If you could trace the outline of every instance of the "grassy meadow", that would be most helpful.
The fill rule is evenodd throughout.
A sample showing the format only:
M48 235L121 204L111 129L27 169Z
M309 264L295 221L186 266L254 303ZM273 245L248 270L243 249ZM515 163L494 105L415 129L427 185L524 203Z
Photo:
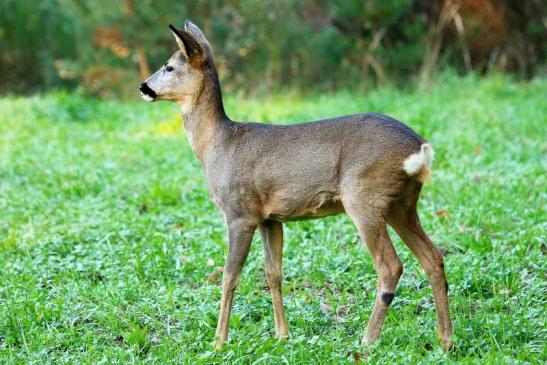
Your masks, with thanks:
M186 364L234 363L241 364L404 363L470 363L474 364L539 363L547 362L546 301L546 216L547 80L541 78L523 84L501 76L457 78L446 74L429 87L404 90L388 87L357 94L348 92L310 96L289 93L263 98L226 97L225 105L231 119L283 123L320 119L339 115L373 111L388 114L408 124L432 143L436 150L433 178L423 190L420 209L424 227L438 246L444 250L455 335L455 350L444 354L438 345L431 289L415 258L395 234L391 235L405 267L380 341L368 348L358 346L374 302L376 277L372 262L349 219L343 215L320 220L285 224L284 282L283 291L291 338L286 342L273 339L273 313L265 276L261 242L257 233L234 302L229 343L218 353L212 346L218 312L222 266L227 247L223 216L210 200L200 166L189 147L176 106L166 103L99 101L76 94L54 93L30 97L0 98L0 364L82 363L97 364L129 363Z

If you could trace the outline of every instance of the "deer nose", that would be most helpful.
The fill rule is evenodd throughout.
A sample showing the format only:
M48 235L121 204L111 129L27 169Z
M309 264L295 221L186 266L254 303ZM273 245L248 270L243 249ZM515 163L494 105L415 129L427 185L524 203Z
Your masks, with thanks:
M148 97L152 99L156 99L157 95L154 90L153 90L148 86L146 82L144 82L140 85L139 89L142 95Z

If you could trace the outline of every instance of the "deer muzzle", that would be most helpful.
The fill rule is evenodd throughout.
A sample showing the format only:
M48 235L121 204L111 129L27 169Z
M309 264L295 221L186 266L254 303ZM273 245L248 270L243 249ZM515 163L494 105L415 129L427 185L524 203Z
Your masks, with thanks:
M140 86L139 90L140 90L141 95L145 101L154 101L158 98L156 92L149 87L146 82L143 82Z

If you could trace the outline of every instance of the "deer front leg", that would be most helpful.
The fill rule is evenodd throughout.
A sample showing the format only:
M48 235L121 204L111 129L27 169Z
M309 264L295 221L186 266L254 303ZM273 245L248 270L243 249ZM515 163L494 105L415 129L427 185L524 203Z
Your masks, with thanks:
M248 254L256 226L244 219L227 219L227 223L229 232L229 242L228 255L224 267L223 274L222 293L219 318L216 331L215 348L220 349L228 337L229 320L232 306L234 292L237 286L240 277L241 271Z
M282 270L283 233L282 223L270 220L264 222L259 226L263 242L266 265L265 270L272 297L274 311L275 333L276 337L284 339L288 338L288 328L285 316L282 298L281 286L283 277Z

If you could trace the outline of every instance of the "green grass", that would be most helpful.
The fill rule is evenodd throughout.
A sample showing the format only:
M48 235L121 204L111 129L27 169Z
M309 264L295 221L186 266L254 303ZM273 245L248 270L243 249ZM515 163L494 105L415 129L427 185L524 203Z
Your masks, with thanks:
M309 97L290 94L261 99L227 98L227 111L233 119L288 123L368 111L383 112L404 121L430 141L437 151L433 179L423 191L420 210L425 228L439 247L449 250L445 257L455 331L455 350L448 354L439 349L430 287L415 258L396 236L392 235L405 267L380 342L366 349L358 345L373 304L376 278L372 263L347 216L286 224L285 279L283 288L291 336L287 343L273 339L273 314L264 274L261 244L256 236L237 291L231 323L231 341L218 353L212 347L220 295L220 284L207 278L222 264L227 247L223 217L208 197L200 165L188 146L175 105L163 103L93 101L77 94L50 94L28 98L12 97L0 99L0 363L320 363L353 363L358 359L373 363L543 363L547 360L545 255L547 80L519 83L497 75L487 79L442 77L428 89L400 91L388 87L359 95L347 92Z

